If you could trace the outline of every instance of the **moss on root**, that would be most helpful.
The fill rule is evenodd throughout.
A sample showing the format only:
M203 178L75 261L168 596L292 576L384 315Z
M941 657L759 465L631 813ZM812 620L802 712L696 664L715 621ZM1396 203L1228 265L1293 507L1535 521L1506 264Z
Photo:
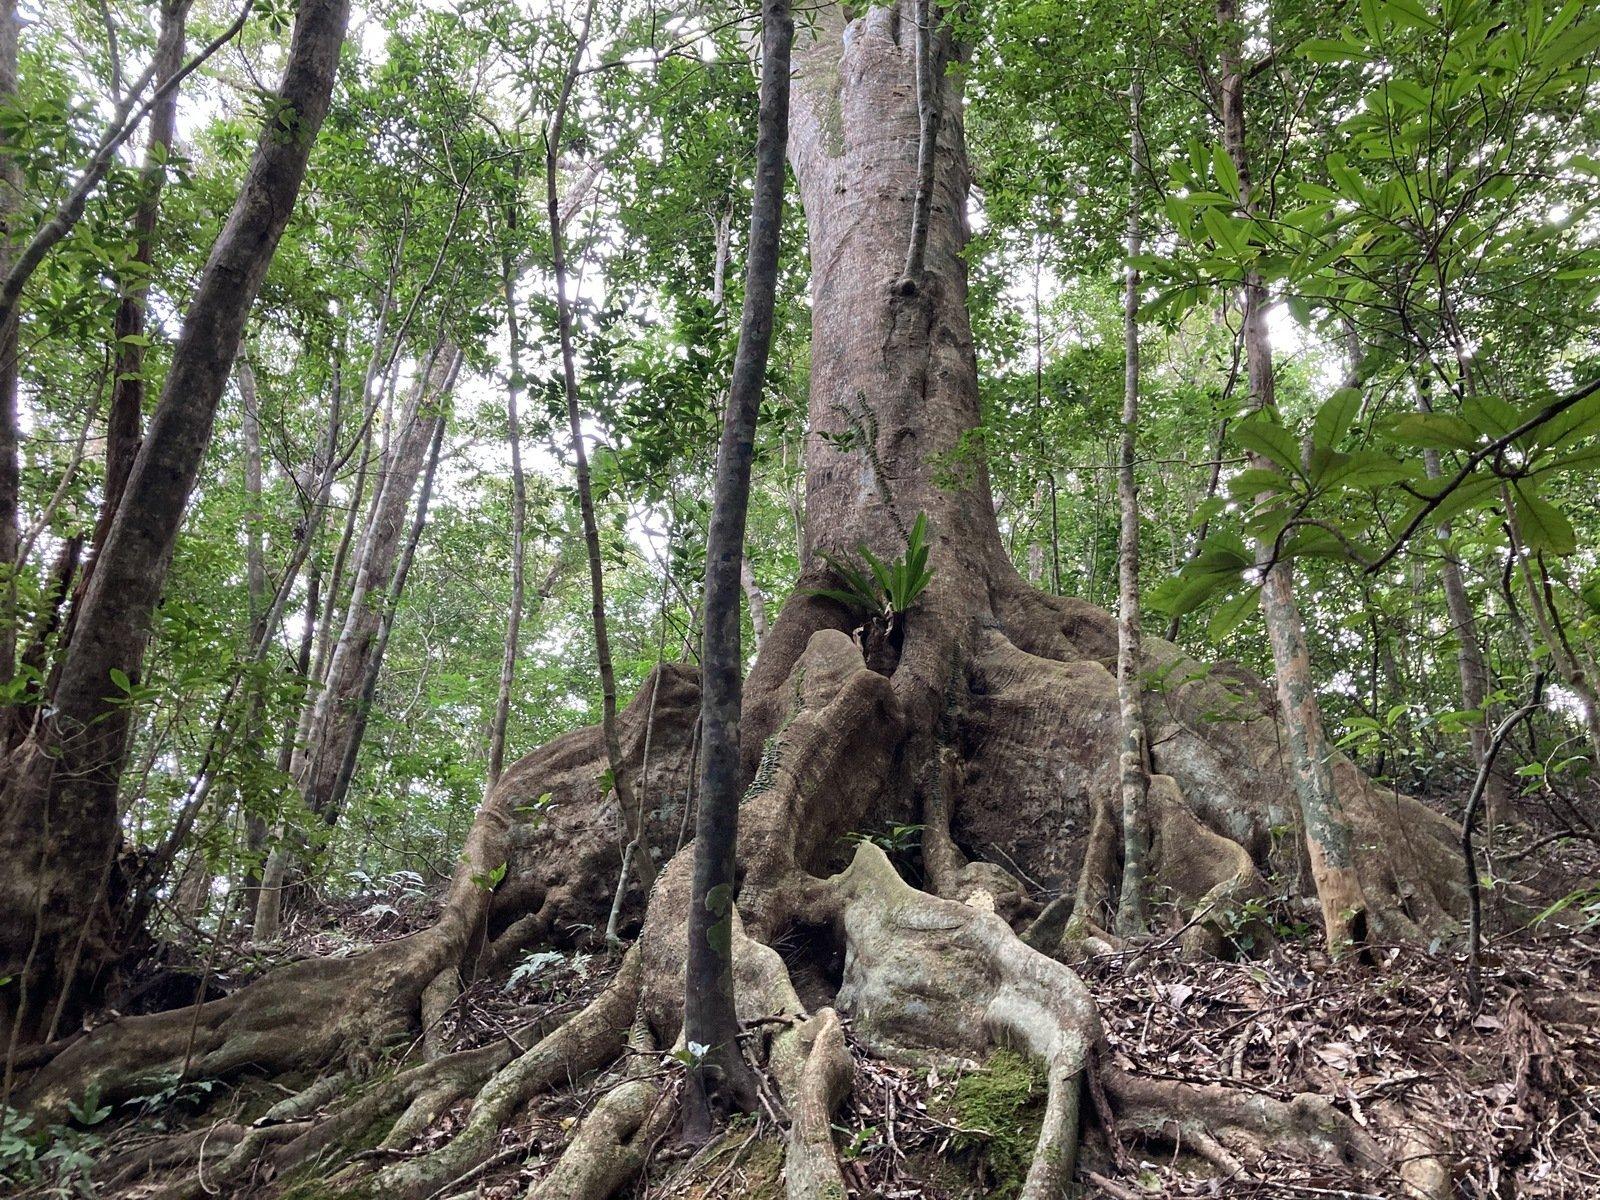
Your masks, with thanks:
M957 1081L944 1104L943 1118L964 1131L952 1140L953 1149L977 1158L988 1178L990 1189L987 1195L996 1200L1009 1200L1019 1194L1028 1173L1041 1130L1047 1090L1045 1071L1040 1063L1011 1049L1000 1048L991 1055L982 1068L964 1075Z
M742 1200L784 1200L784 1148L781 1140L771 1134L751 1139L746 1125L739 1123L725 1132L717 1145L696 1157L694 1167L684 1176L662 1181L668 1195L680 1196L685 1200L724 1200L733 1195Z

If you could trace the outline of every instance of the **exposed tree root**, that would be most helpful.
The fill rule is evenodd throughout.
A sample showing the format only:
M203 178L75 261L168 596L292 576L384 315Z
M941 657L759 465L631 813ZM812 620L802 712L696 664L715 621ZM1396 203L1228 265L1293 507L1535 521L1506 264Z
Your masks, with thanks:
M832 1130L834 1112L850 1089L853 1067L836 1011L823 1007L799 1032L799 1041L805 1057L794 1090L791 1105L792 1120L785 1153L785 1170L788 1200L835 1200L845 1194L845 1183L838 1165Z
M1272 1153L1295 1155L1326 1166L1360 1171L1377 1178L1391 1180L1402 1194L1421 1200L1444 1200L1450 1193L1448 1171L1415 1136L1397 1136L1399 1154L1392 1154L1377 1139L1320 1095L1303 1094L1286 1101L1240 1089L1139 1077L1109 1066L1101 1075L1121 1130L1168 1141L1198 1154L1226 1176L1249 1179L1252 1167Z
M477 1092L466 1123L445 1147L423 1157L392 1164L378 1173L372 1188L382 1195L410 1200L420 1200L478 1165L493 1152L501 1127L534 1095L569 1080L574 1081L610 1062L620 1052L638 1002L639 959L630 951L617 975L595 1001L544 1039L497 1071ZM432 1118L409 1114L401 1120L412 1129L421 1129Z
M637 1020L629 1038L630 1059L625 1079L600 1098L550 1172L529 1191L529 1200L606 1200L643 1169L653 1148L668 1131L677 1111L676 1087L663 1081L663 1072L652 1053L656 1048L647 1026Z
M735 964L747 1054L770 1078L769 1112L787 1124L787 1185L794 1200L832 1200L843 1186L831 1121L852 1075L841 1020L874 1052L900 1060L972 1062L1007 1044L1040 1061L1048 1084L1043 1125L1022 1195L1028 1200L1059 1196L1072 1177L1086 1064L1101 1035L1092 997L1074 972L1050 956L1078 952L1111 916L1118 889L1115 680L1091 651L1111 634L1108 617L1041 597L1015 609L1004 630L986 629L957 673L944 746L909 718L896 682L868 669L847 635L827 628L807 636L784 681L751 692L769 727L742 812ZM501 1153L501 1134L533 1096L608 1068L632 1044L622 1075L580 1123L562 1156L529 1194L537 1200L611 1195L642 1171L676 1114L676 1080L657 1049L679 1041L689 854L668 861L644 907L640 938L603 994L551 1033L526 1028L483 1048L449 1055L430 1037L461 973L501 966L531 940L599 938L627 831L596 783L603 750L594 731L580 731L515 764L485 807L437 927L353 959L291 964L229 998L178 1013L116 1021L61 1051L28 1085L29 1104L57 1110L96 1082L111 1099L136 1094L187 1066L192 1078L223 1078L246 1070L279 1074L331 1062L360 1094L323 1114L338 1089L332 1074L251 1126L225 1125L116 1169L121 1180L204 1150L205 1174L168 1184L162 1200L196 1197L202 1189L319 1173L335 1187L412 1200L447 1192ZM1150 951L1177 940L1188 954L1223 952L1241 929L1239 910L1275 865L1271 826L1288 791L1272 729L1244 683L1183 677L1187 661L1155 642L1177 680L1148 695L1153 752ZM1268 1146L1293 1141L1311 1159L1381 1171L1390 1158L1371 1135L1314 1096L1285 1103L1246 1093L1112 1075L1105 1086L1123 1128L1147 1137L1179 1139L1224 1175L1247 1172ZM1435 928L1454 885L1454 845L1414 803L1356 780L1361 821L1411 821L1407 841L1362 851L1376 909ZM689 768L695 682L686 670L663 668L652 737L649 820L664 827L677 819ZM862 841L847 862L845 836L922 814L929 895L904 882L877 846ZM1019 871L1078 895L1049 905L1021 939L1012 929L1037 911L1014 873L962 851L991 844ZM466 1120L443 1146L370 1169L367 1160L400 1154L466 1099ZM795 938L807 966L809 1013L773 944ZM375 1073L383 1046L418 1042L425 1060L391 1074ZM644 721L638 700L623 716L624 747L638 754ZM1423 1167L1404 1172L1414 1195L1434 1196ZM782 620L766 641L771 654L796 640ZM478 881L504 861L508 871L491 898ZM1254 705L1257 717L1217 722L1206 714ZM1400 1156L1433 1163L1424 1151L1401 1141ZM378 1147L352 1164L355 1144Z

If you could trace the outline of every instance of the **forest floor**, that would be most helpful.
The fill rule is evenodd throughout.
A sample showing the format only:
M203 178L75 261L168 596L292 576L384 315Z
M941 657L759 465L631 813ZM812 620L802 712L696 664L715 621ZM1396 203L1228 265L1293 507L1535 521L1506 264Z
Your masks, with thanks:
M1461 955L1443 947L1378 947L1373 962L1329 961L1312 929L1276 915L1278 942L1267 956L1233 962L1182 962L1169 938L1075 964L1097 999L1113 1065L1145 1077L1227 1086L1286 1100L1301 1092L1318 1092L1363 1125L1400 1108L1443 1154L1462 1197L1591 1198L1600 1194L1600 937L1540 923L1509 924L1490 890L1482 1005L1470 1003ZM856 1080L834 1128L851 1197L893 1200L959 1200L1013 1195L1027 1166L1043 1103L1043 1081L1024 1059L1006 1052L962 1070L907 1066L876 1059L851 1038ZM1175 1127L1156 1137L1110 1135L1091 1104L1078 1177L1114 1200L1161 1197L1387 1197L1403 1195L1395 1180L1316 1166L1285 1156L1231 1162ZM551 1025L595 997L616 967L609 955L536 950L504 978L473 983L441 1020L439 1043L449 1050L482 1046L534 1021ZM743 1119L698 1152L663 1144L631 1196L758 1200L782 1197L782 1132L769 1114ZM542 1097L501 1132L499 1151L484 1168L447 1192L497 1200L520 1197L560 1154L578 1120L621 1075L619 1069ZM294 926L273 959L347 953L427 924L435 904L415 880L401 878L377 892L324 905ZM120 1149L186 1122L245 1112L260 1101L246 1084L233 1095L178 1097L166 1112L149 1105L96 1131L108 1149ZM1600 846L1586 840L1540 848L1539 894L1557 896L1600 879ZM448 1111L410 1147L381 1156L419 1154L446 1141L465 1117L465 1102ZM232 989L266 962L242 957L213 963L212 988ZM1501 847L1507 862L1537 835L1525 834Z

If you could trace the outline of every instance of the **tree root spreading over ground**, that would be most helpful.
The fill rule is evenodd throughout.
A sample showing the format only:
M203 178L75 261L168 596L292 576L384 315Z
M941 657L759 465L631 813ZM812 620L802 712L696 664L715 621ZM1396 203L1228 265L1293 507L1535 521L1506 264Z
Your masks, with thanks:
M1069 692L1058 676L1075 664L1040 661L992 639L969 673L969 708L913 793L925 818L925 891L913 886L878 845L845 837L895 818L902 721L892 689L842 633L813 635L783 685L788 701L744 803L743 881L734 951L748 1051L770 1082L761 1115L735 1132L750 1144L699 1184L686 1179L717 1159L716 1145L685 1162L670 1150L681 1070L675 1058L689 855L672 857L648 900L636 943L601 987L565 968L580 997L546 993L559 1020L530 1005L501 1019L503 970L471 983L437 1024L430 1059L418 1024L423 994L453 951L493 965L496 939L525 936L530 907L549 939L608 901L622 826L593 789L599 752L589 731L524 759L490 805L539 813L506 838L511 864L493 902L457 887L432 925L360 956L294 963L216 1003L103 1026L26 1081L22 1097L45 1111L95 1085L120 1101L188 1067L187 1079L242 1083L237 1099L211 1104L180 1132L152 1139L137 1120L118 1128L96 1173L107 1194L182 1199L213 1193L424 1198L478 1194L590 1200L630 1193L727 1195L757 1143L777 1140L783 1193L800 1200L856 1195L958 1196L989 1171L947 1093L1002 1051L1032 1065L1025 1159L1008 1184L1024 1200L1054 1198L1074 1175L1082 1135L1084 1169L1137 1196L1148 1182L1179 1195L1225 1176L1230 1188L1335 1188L1354 1195L1445 1197L1453 1176L1479 1195L1514 1177L1533 1195L1586 1195L1600 1056L1588 1032L1599 1013L1592 942L1572 938L1559 948L1562 993L1541 984L1540 948L1503 947L1495 1001L1474 1015L1454 987L1450 958L1380 947L1382 973L1355 962L1328 966L1265 882L1274 848L1235 820L1260 790L1226 796L1226 775L1201 792L1190 772L1205 746L1185 717L1219 695L1151 695L1170 715L1154 860L1166 917L1150 942L1118 947L1095 919L1067 922L1049 957L1016 936L1050 899L970 850L999 796L1036 796L1023 765L1005 751L1011 706L1034 713L1031 734L1084 770L1083 808L1098 804L1097 745L1082 745L1112 701L1109 672L1085 659ZM1105 904L1117 862L1059 867L1029 847L1027 822L1000 845L1012 868ZM692 681L681 669L665 676L652 743L687 750ZM654 751L650 794L669 798L688 767ZM1396 924L1426 910L1416 895L1394 900ZM1229 963L1203 953L1245 947L1269 957ZM321 1012L317 998L343 997L364 1007ZM626 715L636 755L643 716L637 703ZM598 863L586 882L557 876L575 864ZM498 850L482 835L468 853L490 862ZM459 931L474 905L480 938ZM1258 773L1275 765L1255 746ZM1197 793L1232 803L1190 804Z

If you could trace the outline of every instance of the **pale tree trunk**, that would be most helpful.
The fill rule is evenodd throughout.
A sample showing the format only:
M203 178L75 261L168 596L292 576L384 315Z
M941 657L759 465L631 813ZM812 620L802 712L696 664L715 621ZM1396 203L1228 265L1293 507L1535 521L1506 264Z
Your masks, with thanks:
M343 752L323 816L328 826L336 824L355 773L358 757L372 709L383 664L406 585L427 520L447 422L445 412L441 410L428 422L431 430L426 463L408 535L391 583L381 604L378 630L365 663L350 730L344 741ZM458 370L461 361L458 355L455 366Z
M8 871L0 888L0 973L21 979L0 1005L21 1037L43 1027L43 1015L70 993L75 1007L87 982L103 987L118 949L96 932L110 926L103 902L118 842L117 797L130 714L111 672L138 680L156 606L246 320L297 198L312 145L327 110L348 18L348 0L301 0L278 101L298 115L296 138L264 130L231 214L214 244L188 309L162 393L86 593L52 699L53 710L43 729L12 752L0 798L0 852L8 863L38 865Z
M289 768L306 808L330 825L336 821L365 729L364 707L372 679L381 668L387 619L393 602L391 585L404 580L396 571L407 543L407 512L444 422L461 355L453 343L444 338L434 348L401 415L400 430L392 436L389 458L380 467L381 482L357 551L352 590L340 633L332 647L321 689L303 714L304 741L297 745ZM270 852L264 870L253 928L257 940L271 940L280 932L285 888L300 835L285 828Z
M1448 522L1440 525L1437 535L1442 547L1439 568L1440 578L1453 631L1458 641L1457 661L1463 709L1479 711L1482 715L1471 727L1471 740L1474 764L1481 770L1485 764L1491 733L1487 700L1491 690L1490 676L1479 635L1475 610L1463 576L1461 561L1450 544L1454 532ZM1509 817L1506 780L1491 768L1485 787L1483 802L1485 823L1490 832ZM1438 479L1443 473L1438 450L1425 449L1423 456L1427 478ZM1424 380L1419 382L1415 403L1420 413L1432 412Z
M740 723L743 695L739 592L746 559L743 552L755 435L773 330L785 174L793 24L787 0L765 0L762 15L762 61L755 174L740 332L716 467L706 553L702 669L700 778L686 960L684 1039L698 1054L687 1083L685 1128L692 1140L709 1137L713 1108L752 1110L756 1103L756 1079L741 1054L734 991L732 943L739 800L742 788Z
M567 109L586 48L595 0L589 0L546 138L545 180L547 216L555 281L559 332L570 449L573 458L590 580L591 621L602 691L602 726L610 779L633 850L631 862L642 891L648 894L655 881L656 867L645 837L645 815L636 804L634 788L627 775L617 728L617 690L606 619L603 564L587 450L584 443L565 253L560 195L558 187L559 153Z
M1267 563L1261 605L1273 652L1280 713L1284 725L1311 869L1324 920L1328 945L1336 952L1367 939L1366 903L1352 853L1350 830L1335 783L1332 764L1334 752L1324 729L1310 656L1288 563ZM1235 0L1219 0L1217 10L1223 33L1221 84L1224 144L1241 182L1242 205L1247 216L1257 214L1246 135L1245 100L1245 67L1241 60L1243 33ZM1253 408L1269 411L1275 409L1275 371L1266 320L1267 291L1259 275L1249 271L1244 282L1243 333L1248 384ZM1272 549L1264 544L1259 552L1268 556Z
M264 552L263 463L258 391L254 371L247 358L241 355L235 369L242 405L242 429L245 455L244 482L247 503L246 520L246 572L249 613L252 624L260 617L266 606L267 581Z
M1140 273L1131 261L1125 271L1124 294L1125 377L1117 481L1120 514L1117 679L1122 732L1119 777L1123 822L1123 875L1115 929L1124 936L1144 932L1149 832L1146 734L1142 697L1143 656L1140 605L1140 513L1135 462L1139 416L1141 358L1139 334ZM1131 157L1127 249L1130 261L1142 251L1141 178L1146 153L1141 129L1142 83L1137 75L1130 86Z
M525 589L525 536L527 501L522 459L519 399L521 388L521 334L512 266L507 262L504 275L504 291L507 313L510 373L507 385L507 435L511 466L512 507L511 548L511 595L496 700L489 741L486 792L493 790L503 770L507 724L516 663L519 653Z
M741 559L740 579L747 601L757 651L767 634L768 626L765 596L755 575L754 565L746 553Z
M242 404L242 429L245 455L246 531L246 574L251 630L264 615L267 604L267 584L264 548L263 467L258 389L254 371L247 357L241 354L236 364L235 373ZM247 852L259 852L265 838L265 823L252 809L250 797L240 794L241 818L245 826ZM250 708L250 726L246 731L246 743L254 751L261 750L263 730L262 717L263 688L256 684ZM259 895L258 876L250 871L247 880L242 910L247 920L252 919Z
M319 694L311 722L309 743L292 769L308 810L326 818L338 806L337 780L355 734L356 712L366 673L376 654L390 587L406 542L407 516L438 428L444 420L460 356L454 344L443 340L435 346L403 412L381 472L382 479L368 524L360 541L352 589L341 632L333 645L324 686Z

